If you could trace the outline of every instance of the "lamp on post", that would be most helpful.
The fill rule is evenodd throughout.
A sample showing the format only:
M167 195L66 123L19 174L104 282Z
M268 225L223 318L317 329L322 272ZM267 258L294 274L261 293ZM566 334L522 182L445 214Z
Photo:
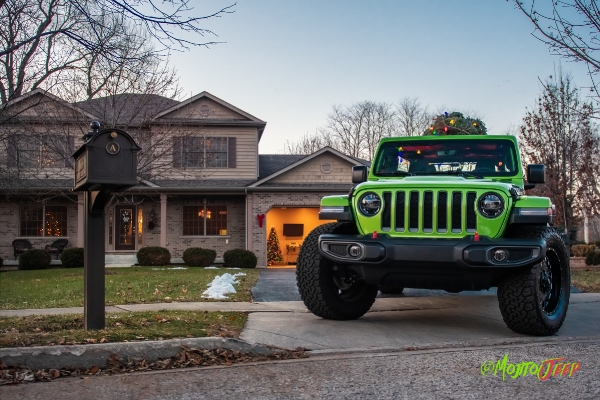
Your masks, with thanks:
M153 208L150 212L149 217L147 224L148 229L151 230L156 226L156 222L155 217L156 219L156 214L154 209Z

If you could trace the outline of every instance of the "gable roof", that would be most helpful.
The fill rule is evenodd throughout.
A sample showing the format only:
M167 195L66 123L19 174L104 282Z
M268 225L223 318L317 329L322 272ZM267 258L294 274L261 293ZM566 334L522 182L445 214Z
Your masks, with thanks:
M182 109L187 106L202 99L208 99L241 116L242 118L238 120L233 120L213 118L203 118L202 122L208 125L244 125L258 128L258 142L261 138L266 124L266 122L244 111L221 99L205 91L204 91L184 101L179 102L157 114L153 120L158 120L164 118L168 118L168 115Z
M39 96L40 98L40 102L45 98L60 104L82 115L88 119L92 120L97 118L95 115L91 114L86 110L82 108L75 104L72 104L56 96L49 92L39 88L33 90L9 101L6 105L7 109L34 97Z
M112 124L119 126L135 125L153 120L159 114L163 111L171 108L180 103L179 101L154 94L123 93L118 95L96 98L76 103L75 104L81 108Z
M325 153L330 153L354 165L366 165L365 160L361 160L344 154L328 146L327 146L309 155L304 156L279 169L264 177L260 174L258 180L250 185L248 187L256 187L288 171L321 155ZM288 161L292 160L291 156ZM270 155L274 157L278 155Z
M308 156L306 155L278 154L269 154L263 155L259 154L259 173L258 180L265 178L286 167Z
M207 98L233 111L254 122L263 123L267 123L261 120L246 112L205 91L204 91L196 95L169 108L164 110L156 115L157 119L165 116L192 103L193 103L202 98Z

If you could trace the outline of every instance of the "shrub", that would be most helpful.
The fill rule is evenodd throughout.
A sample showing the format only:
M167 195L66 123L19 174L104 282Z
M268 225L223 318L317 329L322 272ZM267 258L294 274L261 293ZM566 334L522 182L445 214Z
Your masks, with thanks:
M204 249L197 247L193 247L185 250L182 257L186 265L193 267L207 267L214 263L216 256L216 251L209 249Z
M26 251L20 255L19 260L19 270L33 270L46 269L50 265L51 257L50 253L44 250L40 249L32 249Z
M162 247L154 246L146 247L140 249L137 253L138 264L142 266L161 266L170 264L171 255L168 249Z
M248 250L240 249L232 249L234 250L229 250L224 253L224 263L226 267L252 268L255 268L257 264L257 259L256 255L252 252Z
M591 252L595 250L596 246L592 244L588 245L589 244L577 244L579 245L574 245L570 248L572 252L575 257L585 257Z
M84 268L84 248L70 248L63 251L60 257L63 267L68 268Z
M596 252L594 251L587 254L586 259L585 261L586 265L600 265L600 252Z

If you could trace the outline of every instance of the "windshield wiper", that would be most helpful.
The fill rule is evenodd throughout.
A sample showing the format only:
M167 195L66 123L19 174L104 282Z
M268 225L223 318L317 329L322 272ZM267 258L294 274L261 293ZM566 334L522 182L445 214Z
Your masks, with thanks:
M479 179L483 179L484 177L470 172L462 171L446 171L445 173L449 175L455 175L463 177L471 177Z

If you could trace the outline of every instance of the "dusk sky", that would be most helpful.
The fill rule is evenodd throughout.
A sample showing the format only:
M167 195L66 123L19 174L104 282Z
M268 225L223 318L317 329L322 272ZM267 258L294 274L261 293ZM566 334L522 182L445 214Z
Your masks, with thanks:
M433 110L475 112L485 122L490 133L505 133L519 124L528 107L532 107L541 91L540 79L544 80L561 65L564 72L571 73L575 84L583 88L589 84L584 65L570 62L549 53L548 47L532 36L533 25L512 3L504 0L424 0L420 1L296 0L238 0L234 13L207 21L202 25L218 34L218 38L207 36L206 40L218 40L226 43L172 55L171 61L178 71L185 99L205 90L268 123L259 147L261 154L282 153L286 140L293 141L324 126L333 104L346 105L365 100L395 103L407 96L414 97ZM206 14L234 2L215 0L196 4L195 14Z

